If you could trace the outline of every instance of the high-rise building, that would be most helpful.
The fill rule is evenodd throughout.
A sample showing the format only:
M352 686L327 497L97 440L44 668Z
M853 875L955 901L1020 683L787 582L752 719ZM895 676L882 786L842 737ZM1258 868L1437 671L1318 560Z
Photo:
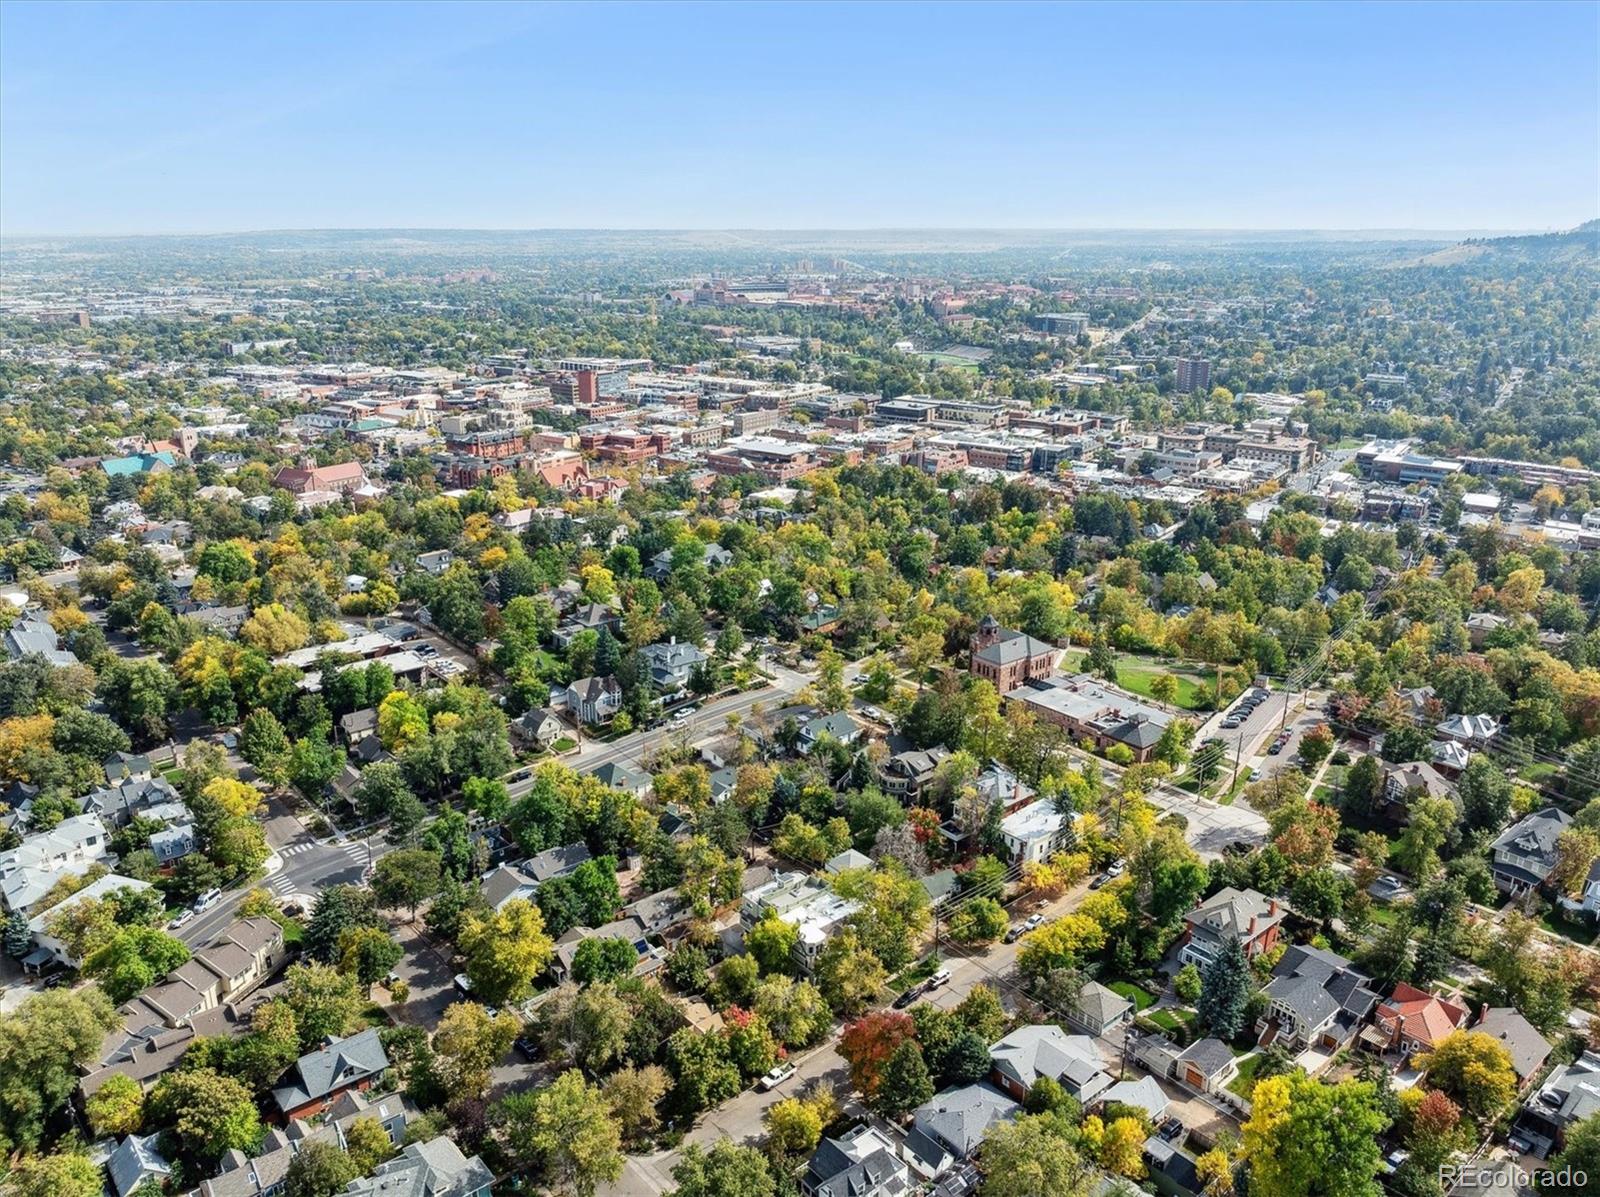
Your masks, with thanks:
M1178 392L1187 393L1198 391L1209 391L1211 365L1207 359L1199 358L1179 357L1176 364L1177 378L1176 383Z

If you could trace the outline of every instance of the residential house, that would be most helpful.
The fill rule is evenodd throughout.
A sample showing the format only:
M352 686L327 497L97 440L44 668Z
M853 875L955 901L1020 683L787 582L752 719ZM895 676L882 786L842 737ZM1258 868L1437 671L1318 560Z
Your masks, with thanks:
M60 647L59 635L46 619L38 616L26 616L0 634L0 643L9 659L15 661L30 656L39 656L53 666L66 667L79 664L78 659L70 652Z
M1097 1101L1107 1107L1115 1105L1132 1107L1142 1110L1151 1123L1158 1123L1165 1114L1170 1102L1156 1078L1149 1076L1143 1076L1133 1080L1119 1081L1104 1091Z
M851 869L870 868L874 865L871 858L853 848L848 848L826 861L824 865L824 873L835 874Z
M1499 1041L1509 1054L1520 1088L1524 1088L1539 1074L1551 1052L1551 1045L1544 1035L1513 1007L1486 1007L1481 1010L1479 1020L1471 1030L1489 1035Z
M544 850L518 865L507 864L499 866L485 875L480 883L480 891L491 908L497 912L513 899L533 900L540 885L547 881L570 874L591 857L587 846L580 841L563 846Z
M1403 807L1409 802L1409 796L1416 792L1432 797L1456 798L1456 787L1431 765L1423 762L1409 762L1402 764L1385 764L1383 771L1383 797L1387 803Z
M376 708L368 707L348 713L340 718L338 725L340 735L350 749L355 750L367 739L376 735L378 730L378 713Z
M1471 750L1459 740L1434 740L1429 746L1431 762L1437 771L1450 777L1458 777L1471 761Z
M973 675L990 681L999 693L1004 694L1031 680L1044 677L1053 670L1060 651L1055 646L1018 631L1001 628L992 615L985 615L971 641L969 669Z
M974 784L979 794L991 805L998 805L1005 814L1011 813L1029 801L1036 792L1025 783L1010 769L996 761L991 761L975 778Z
M238 1004L241 999L278 971L288 957L283 929L272 919L258 916L234 920L208 945L160 981L123 1005L119 1011L130 1026L157 1022L170 1028L193 1024L199 1016L218 1007Z
M1472 748L1487 749L1500 734L1500 722L1493 716L1486 714L1451 715L1434 726L1436 734L1444 739L1452 740Z
M494 1175L478 1156L467 1157L448 1136L440 1136L426 1142L409 1144L396 1156L377 1166L371 1176L353 1181L343 1190L342 1197L489 1197Z
M1572 824L1571 815L1551 807L1531 813L1501 833L1491 846L1490 868L1498 889L1514 896L1542 886L1556 865L1556 844L1561 833Z
M882 1131L864 1122L840 1138L823 1140L813 1155L800 1182L802 1197L900 1197L913 1191L913 1183L908 1166L897 1154L894 1142Z
M880 787L886 795L897 798L907 805L915 805L924 788L932 781L939 767L951 754L942 745L926 750L913 749L900 752L884 760L877 770Z
M795 926L799 932L792 953L793 961L809 975L824 944L860 907L857 902L838 896L822 879L798 873L779 873L766 883L746 892L741 902L740 923L742 931L747 932L769 913Z
M578 635L585 631L600 632L603 628L614 632L620 627L620 617L612 608L600 603L590 603L577 606L569 617L556 627L552 635L553 644L559 649L567 649Z
M201 1183L198 1197L276 1197L284 1191L289 1166L306 1144L319 1141L343 1148L347 1146L350 1128L360 1119L373 1120L384 1130L394 1148L399 1149L404 1143L407 1127L419 1114L407 1098L395 1092L373 1097L351 1089L336 1099L319 1121L293 1120L284 1128L270 1127L258 1154L249 1158L236 1149L223 1154L220 1175Z
M1255 1026L1263 1047L1279 1040L1294 1048L1338 1049L1348 1045L1380 1000L1366 976L1353 968L1348 960L1332 952L1305 945L1291 945L1273 971L1272 980L1262 989L1270 1004Z
M799 728L797 746L802 753L810 754L826 735L847 747L853 746L864 735L864 728L845 712L840 711L807 720Z
M528 745L540 751L548 749L554 742L565 734L565 727L556 715L546 707L533 707L509 723L511 733Z
M1563 1149L1569 1129L1578 1123L1600 1115L1600 1053L1587 1051L1572 1063L1554 1068L1541 1087L1526 1102L1512 1127L1511 1140L1513 1145L1543 1159Z
M146 755L116 751L107 756L103 762L103 769L108 785L114 786L124 782L148 782L154 775L154 769L150 758Z
M1185 915L1186 936L1179 958L1180 962L1203 968L1218 956L1229 940L1238 940L1250 960L1276 946L1284 916L1276 898L1269 898L1255 891L1226 887L1208 899L1204 899Z
M96 816L108 827L124 827L136 817L150 815L153 810L173 804L183 807L176 789L164 778L146 778L122 780L90 792L83 800L84 813Z
M912 1126L905 1139L904 1159L926 1180L937 1177L956 1164L972 1157L978 1149L990 1127L996 1123L1013 1119L1021 1113L1021 1106L994 1086L980 1082L946 1090L915 1109L912 1118Z
M738 780L738 768L733 766L726 766L709 773L710 796L713 803L720 803L732 798L736 791Z
M1087 1106L1097 1101L1113 1082L1107 1071L1107 1062L1093 1040L1084 1035L1073 1035L1052 1024L1019 1027L992 1045L990 1051L992 1061L991 1080L997 1087L1017 1101L1024 1101L1034 1082L1044 1075L1056 1080L1082 1105Z
M81 876L109 852L107 829L97 815L84 814L64 819L52 829L29 837L18 847L0 853L0 896L7 910L25 915L58 881L67 876Z
M625 792L641 798L649 792L653 782L651 775L638 768L634 762L623 760L605 764L588 771L607 787Z
M1405 1056L1431 1051L1446 1037L1466 1022L1469 1013L1465 1007L1405 983L1399 983L1390 997L1376 1007L1373 1025L1362 1032L1362 1041L1381 1051L1396 1051Z
M1472 649L1482 649L1490 635L1510 622L1505 616L1489 612L1474 612L1466 617L1464 622Z
M1114 1029L1131 1021L1135 1011L1134 1003L1095 981L1086 981L1080 989L1075 1002L1065 1013L1066 1021L1075 1028L1087 1034L1103 1038Z
M1076 813L1069 808L1064 809L1051 799L1041 799L1019 809L1003 819L1001 825L1004 842L1013 863L1021 864L1041 862L1071 846Z
M640 650L640 658L648 671L651 682L658 692L672 693L686 688L694 670L710 658L697 646L687 642L680 642L674 636L669 642L649 644Z
M645 896L624 907L623 913L637 920L643 927L647 935L664 936L688 920L692 913L691 905L673 888Z
M79 905L100 900L122 891L140 892L151 889L150 883L111 873L103 876L29 920L28 927L34 948L22 961L25 969L36 970L51 961L68 968L79 968L81 961L69 946L50 931L58 919Z
M389 1061L379 1038L379 1030L374 1027L347 1038L331 1037L325 1047L301 1056L273 1089L272 1098L278 1112L286 1119L306 1118L324 1112L339 1095L353 1089L367 1090L388 1067Z
M159 1134L145 1136L130 1135L124 1138L107 1161L106 1168L116 1197L127 1197L147 1181L152 1182L159 1189L171 1174L172 1166L158 1149Z
M428 574L436 576L443 574L450 566L454 560L453 552L449 549L441 549L432 551L420 553L416 556L416 563L419 568Z
M574 718L587 725L600 725L608 723L622 707L623 699L621 687L614 676L608 675L602 677L590 677L576 680L566 687L567 708Z

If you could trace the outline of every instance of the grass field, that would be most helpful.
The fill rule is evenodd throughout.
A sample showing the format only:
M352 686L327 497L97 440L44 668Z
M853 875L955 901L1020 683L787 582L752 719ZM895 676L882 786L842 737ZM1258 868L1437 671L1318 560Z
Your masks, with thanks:
M1129 981L1121 980L1106 983L1106 987L1115 993L1134 1003L1136 1012L1141 1012L1153 1004L1156 999L1145 989Z
M1262 1053L1257 1052L1240 1059L1238 1075L1226 1086L1230 1091L1248 1099L1254 1087L1256 1073L1264 1058Z
M1173 676L1177 683L1176 706L1196 711L1198 691L1207 681L1207 676L1198 668L1133 654L1117 654L1117 684L1128 691L1152 699L1151 683L1164 673ZM1070 670L1081 670L1087 653L1073 652L1064 657L1064 667Z
M979 363L971 359L958 355L934 351L916 355L930 366L937 368L958 368L969 369L976 373L979 368Z

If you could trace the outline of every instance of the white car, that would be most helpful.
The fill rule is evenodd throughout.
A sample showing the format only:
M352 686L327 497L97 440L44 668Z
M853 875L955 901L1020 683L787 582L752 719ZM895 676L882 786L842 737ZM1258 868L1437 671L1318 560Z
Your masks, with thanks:
M931 975L926 984L926 989L931 990L942 986L948 983L951 978L950 969L941 967L936 972Z
M772 1090L793 1075L796 1070L793 1064L785 1062L779 1065L758 1080L758 1088L763 1092Z

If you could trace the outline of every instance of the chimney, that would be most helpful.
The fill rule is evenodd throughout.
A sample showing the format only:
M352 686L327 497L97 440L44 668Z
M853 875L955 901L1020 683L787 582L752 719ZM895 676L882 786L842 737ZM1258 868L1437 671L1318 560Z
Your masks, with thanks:
M1257 931L1257 924L1258 920L1256 915L1251 915L1247 933L1253 938Z
M1268 916L1276 916L1278 912L1278 902L1275 897L1268 900Z

